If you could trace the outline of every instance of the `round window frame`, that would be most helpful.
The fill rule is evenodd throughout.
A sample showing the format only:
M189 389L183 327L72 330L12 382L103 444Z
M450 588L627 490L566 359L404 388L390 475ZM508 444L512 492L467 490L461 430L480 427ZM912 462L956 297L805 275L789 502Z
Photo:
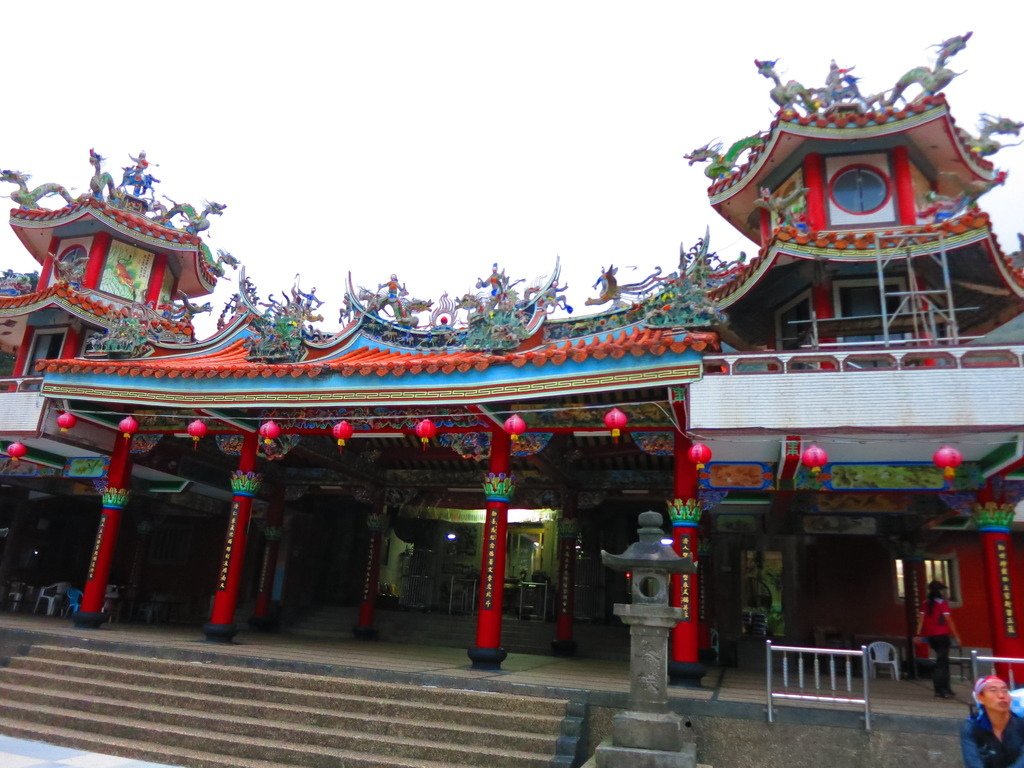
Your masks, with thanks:
M864 163L854 163L843 167L833 174L829 182L829 200L838 208L844 212L856 216L864 216L876 213L884 208L892 198L892 189L891 178L882 170L876 166ZM883 199L876 207L861 211L850 209L840 203L835 194L836 182L847 173L859 170L869 172L881 180L885 193Z

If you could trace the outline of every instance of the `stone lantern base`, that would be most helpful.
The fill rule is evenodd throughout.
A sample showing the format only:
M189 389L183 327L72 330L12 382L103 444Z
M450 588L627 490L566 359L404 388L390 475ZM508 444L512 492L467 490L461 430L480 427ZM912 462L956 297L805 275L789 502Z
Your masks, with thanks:
M696 745L692 742L684 744L681 751L668 751L628 747L614 746L610 740L598 745L594 758L584 768L594 765L598 768L697 768L696 753Z

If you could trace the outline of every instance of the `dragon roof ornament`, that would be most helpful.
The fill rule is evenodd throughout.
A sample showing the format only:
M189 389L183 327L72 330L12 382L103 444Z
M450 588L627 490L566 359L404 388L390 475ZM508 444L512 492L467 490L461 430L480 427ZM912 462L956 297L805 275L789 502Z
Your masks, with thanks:
M313 322L322 322L324 318L316 311L324 302L317 297L315 287L307 293L301 289L297 274L290 290L282 291L280 302L271 293L266 302L259 302L255 288L246 276L243 266L240 275L240 289L225 309L225 313L231 308L248 310L253 315L252 334L244 342L248 361L272 363L299 362L305 355L304 342L321 342L330 336L314 328Z

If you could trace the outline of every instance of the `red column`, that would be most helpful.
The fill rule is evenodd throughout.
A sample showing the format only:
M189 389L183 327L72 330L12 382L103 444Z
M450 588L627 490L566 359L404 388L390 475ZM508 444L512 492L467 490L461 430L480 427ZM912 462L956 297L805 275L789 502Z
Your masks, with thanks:
M1021 638L1015 599L1017 593L1011 561L1014 557L1010 531L1014 515L1014 504L1003 504L991 502L974 505L973 516L982 539L986 589L989 608L989 624L992 634L993 657L1024 658L1024 642ZM1024 674L1024 668L1014 668L1014 677L1019 680ZM997 665L998 672L1004 677L1007 673L1006 665Z
M146 304L155 309L159 305L160 294L167 266L167 256L164 254L158 254L155 259L145 300Z
M907 146L899 146L894 148L892 154L894 182L899 225L914 226L917 222L917 212L908 151Z
M812 302L816 319L820 321L835 318L835 310L833 298L833 287L832 280L822 273L819 280L812 286ZM819 329L818 343L835 343L836 337L821 336Z
M12 369L14 376L19 377L32 376L32 371L25 371L34 336L34 329L31 327L27 327L24 332L22 340L18 350L14 365ZM16 391L16 385L11 385L10 391Z
M579 524L576 518L577 497L575 493L567 490L562 516L558 523L558 538L559 574L555 608L556 624L556 635L552 645L553 653L557 656L570 656L575 653L576 643L573 637L575 577L577 554L576 545L579 532Z
M670 639L671 649L669 672L670 681L675 684L698 685L706 670L699 660L699 617L695 609L697 590L697 574L673 574L670 585L670 605L683 609L683 617L672 631ZM674 456L674 498L667 504L673 527L673 548L680 557L694 559L698 548L701 509L697 496L697 470L688 455L692 442L678 429L675 433Z
M510 500L514 492L514 479L509 472L510 460L510 436L501 429L491 434L490 470L484 481L484 494L487 502L481 565L481 584L478 607L476 645L467 650L474 669L498 670L508 653L500 647L506 550L507 514Z
M760 209L759 226L762 247L767 246L771 240L773 232L770 212L765 208Z
M375 509L367 518L367 525L369 533L369 540L362 598L357 624L353 629L354 636L361 639L376 639L377 631L373 626L378 592L383 536L390 526L385 507L383 494L376 500Z
M53 267L56 256L60 243L60 238L55 235L51 237L48 248L47 255L44 260L37 285L38 290L42 290L46 288L52 275Z
M253 628L267 630L276 626L276 616L271 615L271 607L275 574L283 528L285 489L284 485L278 484L273 488L267 512L266 525L263 530L264 546L259 576L259 580L254 610L248 621Z
M100 519L79 611L74 614L73 620L76 627L87 628L97 628L108 620L109 616L102 611L123 510L130 497L131 460L130 456L131 438L118 435L115 441L107 473L107 486L102 496L102 506Z
M816 153L811 153L805 156L803 163L803 182L808 191L805 195L807 210L807 219L810 230L814 232L826 229L827 223L825 202L827 198L826 182L822 156Z
M252 500L259 490L262 478L255 470L259 436L255 433L247 433L243 441L238 470L231 475L233 497L226 537L210 621L202 627L207 639L212 642L230 642L237 632L237 627L233 622L241 579Z
M88 261L83 279L83 288L94 289L98 287L100 281L105 260L112 238L108 232L102 231L95 235L89 251Z

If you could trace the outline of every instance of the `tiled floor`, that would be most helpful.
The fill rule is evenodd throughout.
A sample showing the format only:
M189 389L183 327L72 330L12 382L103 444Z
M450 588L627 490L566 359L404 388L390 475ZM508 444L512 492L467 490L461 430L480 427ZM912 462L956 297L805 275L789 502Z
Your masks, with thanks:
M87 752L80 750L50 745L42 742L18 739L0 735L0 766L6 768L174 768L159 764Z

